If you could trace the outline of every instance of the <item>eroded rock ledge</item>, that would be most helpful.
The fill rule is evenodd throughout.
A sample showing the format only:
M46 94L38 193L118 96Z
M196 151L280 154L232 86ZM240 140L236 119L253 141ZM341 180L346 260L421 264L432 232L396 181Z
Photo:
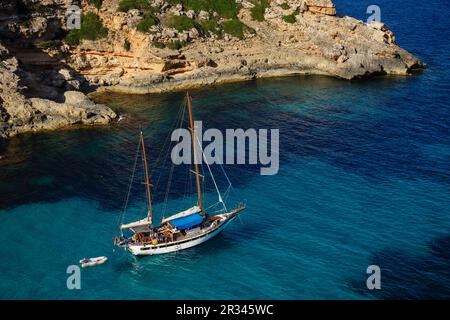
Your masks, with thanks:
M16 2L0 4L0 34L5 45L2 49L0 72L0 136L11 136L21 132L45 129L53 129L72 124L102 124L110 122L116 115L107 107L93 104L83 95L71 91L85 91L96 87L98 91L117 91L127 93L151 93L185 89L211 84L267 77L302 74L323 75L351 79L387 74L408 75L425 67L421 61L397 45L394 34L382 23L366 23L350 17L336 15L336 9L331 0L237 0L233 13L223 13L205 0L211 6L206 10L191 8L182 1L151 0L127 1L128 7L124 8L120 0L93 1L89 0L21 0L21 8ZM70 4L78 4L96 25L95 40L90 40L92 27L85 38L67 30L65 13Z
M331 0L272 0L269 7L265 9L264 21L255 21L252 17L252 1L241 0L238 15L239 20L255 32L246 31L242 40L225 33L222 38L212 34L200 35L196 30L180 31L162 24L154 27L149 35L136 30L132 22L140 15L139 10L126 13L116 11L113 1L108 1L108 6L99 11L99 15L110 30L114 30L114 36L109 40L110 46L105 40L84 41L69 53L68 63L93 83L100 84L99 91L116 91L134 93L151 93L183 89L211 84L267 77L301 74L325 75L347 79L352 79L384 74L407 75L424 66L418 59L397 45L394 34L382 23L367 24L354 18L336 16L336 9ZM173 14L193 17L199 21L212 18L203 12L197 13L181 7L174 8L161 1L155 1L155 7L159 9L159 18L163 21L166 16ZM176 50L155 47L155 42L170 42L185 41L186 45ZM129 41L130 49L126 50L116 44Z
M111 109L104 105L96 104L79 91L65 91L63 94L65 100L60 103L47 99L37 98L28 98L23 94L19 76L15 73L18 71L18 63L16 58L10 55L7 49L0 44L0 137L5 138L26 132L34 131L59 129L70 125L79 124L91 125L96 124L106 124L112 121L117 115Z

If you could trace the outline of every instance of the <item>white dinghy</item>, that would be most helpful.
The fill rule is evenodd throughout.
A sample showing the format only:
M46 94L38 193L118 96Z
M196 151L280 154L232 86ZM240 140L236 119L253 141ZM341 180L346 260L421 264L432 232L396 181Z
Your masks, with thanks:
M104 263L108 260L106 256L99 256L101 257L97 257L86 259L86 258L79 261L79 262L83 268L85 267L89 267L99 265Z

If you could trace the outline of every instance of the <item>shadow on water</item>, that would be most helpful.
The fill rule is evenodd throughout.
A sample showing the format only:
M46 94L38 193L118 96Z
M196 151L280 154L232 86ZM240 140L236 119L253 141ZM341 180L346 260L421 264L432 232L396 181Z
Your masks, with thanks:
M366 278L362 277L348 281L348 286L355 292L369 298L384 299L450 299L450 271L449 267L450 259L450 234L436 239L428 244L429 252L427 255L416 255L396 250L387 249L374 253L368 263L378 265L381 269L381 290L368 290L366 286Z
M319 77L299 77L294 78L265 80L245 83L245 90L242 83L200 89L192 92L195 117L203 121L205 128L217 128L223 131L227 128L278 128L280 132L280 171L289 162L299 158L315 157L348 171L376 181L392 178L421 179L448 184L449 162L444 159L430 161L418 147L418 143L435 143L434 137L450 135L449 128L445 126L428 111L420 108L420 103L412 103L407 110L399 110L395 103L402 98L398 93L409 82L417 79L375 79L371 81L351 82ZM2 195L0 209L37 201L54 201L71 196L82 197L98 201L105 210L120 210L123 205L133 165L140 129L145 132L152 173L152 181L166 181L170 172L170 157L166 164L154 163L170 133L183 99L183 93L152 95L131 95L109 94L95 97L99 102L106 103L125 114L125 120L112 127L97 127L21 136L14 138L0 146L0 154L4 156L0 163L0 190ZM249 165L225 166L235 187L244 187L260 174L260 166ZM170 192L171 198L185 195L185 177L180 168L176 168ZM163 183L155 193L155 203L163 202L166 191ZM355 98L355 93L364 92L367 96L379 94L373 102L364 98ZM131 194L131 203L142 199L143 192ZM217 175L219 184L224 185L224 176ZM47 183L42 184L42 176L46 177ZM437 104L433 112L439 112Z

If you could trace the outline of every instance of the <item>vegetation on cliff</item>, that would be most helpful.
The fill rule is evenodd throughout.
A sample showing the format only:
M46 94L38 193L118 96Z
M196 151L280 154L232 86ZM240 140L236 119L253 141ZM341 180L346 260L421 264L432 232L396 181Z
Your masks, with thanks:
M26 0L8 3L0 13L0 35L6 46L21 47L26 54L15 48L19 61L9 59L9 70L0 70L0 85L4 87L0 102L0 135L8 136L38 128L58 127L81 119L57 114L67 91L91 90L97 86L111 90L138 93L158 92L230 81L298 74L318 74L350 79L365 77L375 74L409 74L424 67L422 63L397 45L394 34L383 23L377 22L368 24L350 17L337 16L332 0L111 0L107 1L89 0L79 2L83 13L79 30L66 31L67 10L72 1L59 6L60 0L46 0L46 6ZM110 121L109 110L98 111L106 117L97 117L94 122ZM39 63L27 69L31 57ZM79 109L67 107L65 113ZM84 123L93 123L90 117Z
M193 19L190 18L186 16L172 16L167 20L166 25L169 27L175 28L178 32L185 31L189 30L193 28L197 29L201 28L199 24Z
M104 0L88 0L88 3L94 6L99 10L101 8L103 1Z
M154 9L147 0L121 0L119 4L119 11L124 12L126 12L132 9L136 9L141 10L145 12L148 11L154 12Z
M294 11L292 14L284 16L283 15L283 20L288 23L291 23L292 24L296 22L296 17L299 13L299 11L298 10Z
M150 13L149 13L145 15L143 20L140 22L138 24L136 28L140 31L146 33L144 32L149 32L150 28L155 25L159 24L160 21L159 20L156 16Z
M67 44L71 45L75 45L79 44L80 40L84 39L89 40L95 40L101 38L106 37L108 33L108 29L104 27L102 22L99 17L99 16L92 12L85 13L81 17L81 28L72 30L67 34L64 40Z
M227 20L222 22L221 25L223 28L223 32L231 35L239 39L244 39L244 32L254 33L255 31L251 28L247 26L238 19L234 18L234 19Z
M192 10L196 12L200 12L201 10L206 11L211 13L216 12L219 16L224 18L228 18L228 19L237 17L237 6L235 0L169 0L168 3L173 4L180 4L187 10Z
M253 20L258 21L264 21L264 16L266 8L268 8L270 4L270 1L268 0L254 0L251 2L255 5L254 6L251 10L251 16Z

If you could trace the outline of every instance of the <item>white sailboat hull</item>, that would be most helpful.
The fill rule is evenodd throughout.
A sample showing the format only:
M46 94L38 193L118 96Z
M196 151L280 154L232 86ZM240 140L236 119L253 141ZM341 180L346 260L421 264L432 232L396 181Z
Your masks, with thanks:
M222 223L216 228L205 233L205 234L194 237L191 239L185 240L178 243L172 243L164 246L156 245L146 245L132 244L128 246L128 250L134 255L152 255L163 254L167 253L174 252L186 249L199 245L211 239L224 230L227 225L233 220L234 220L236 216L233 216Z

